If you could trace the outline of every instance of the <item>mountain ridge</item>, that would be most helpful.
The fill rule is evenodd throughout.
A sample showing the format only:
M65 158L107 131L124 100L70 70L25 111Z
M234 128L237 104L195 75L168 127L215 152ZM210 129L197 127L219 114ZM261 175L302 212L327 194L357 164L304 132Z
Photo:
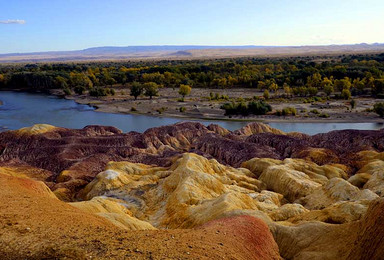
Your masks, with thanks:
M371 44L363 43L358 44L326 45L279 46L245 45L183 45L174 45L120 46L110 46L92 47L80 50L35 52L23 53L8 53L0 54L0 63L19 62L39 62L50 61L103 60L115 60L132 59L169 58L173 59L178 58L219 58L249 56L288 56L311 55L323 55L339 53L342 54L380 52L384 52L384 43L375 43Z

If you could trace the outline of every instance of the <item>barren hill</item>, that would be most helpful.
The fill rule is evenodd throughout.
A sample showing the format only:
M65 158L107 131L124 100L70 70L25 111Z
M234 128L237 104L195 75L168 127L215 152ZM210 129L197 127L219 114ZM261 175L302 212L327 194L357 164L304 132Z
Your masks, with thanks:
M355 53L373 53L384 52L384 44L366 44L345 45L303 46L256 46L252 45L246 46L208 46L190 45L138 46L116 47L111 46L90 48L82 50L23 53L16 53L0 54L0 63L25 62L34 62L81 61L104 60L120 60L129 59L134 60L141 59L182 59L219 58L235 57L254 56L264 57L293 56L322 55L348 54Z

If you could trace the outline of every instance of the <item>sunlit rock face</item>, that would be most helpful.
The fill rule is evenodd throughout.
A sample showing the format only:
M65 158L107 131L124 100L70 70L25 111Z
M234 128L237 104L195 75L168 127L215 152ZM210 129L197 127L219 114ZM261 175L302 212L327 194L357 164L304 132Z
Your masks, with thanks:
M298 133L284 133L261 123L253 123L237 131L232 132L216 125L206 126L190 122L150 129L143 133L123 133L114 127L90 126L77 130L40 125L15 131L0 133L0 174L9 178L23 178L37 191L65 204L85 214L91 215L120 230L139 232L184 229L197 229L212 221L231 226L234 219L244 216L255 217L268 226L279 248L281 257L288 259L345 259L354 250L361 255L362 250L372 250L365 241L373 225L378 225L380 217L376 216L384 194L384 131L365 131L345 130L310 136ZM375 241L377 250L381 250L380 243ZM226 222L220 222L220 218L227 218Z

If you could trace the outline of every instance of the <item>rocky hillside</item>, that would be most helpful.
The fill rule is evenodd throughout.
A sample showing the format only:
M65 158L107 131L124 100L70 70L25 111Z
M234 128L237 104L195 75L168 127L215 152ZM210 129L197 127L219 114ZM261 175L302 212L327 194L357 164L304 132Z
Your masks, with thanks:
M0 256L7 259L52 257L89 258L180 259L379 259L383 252L384 223L380 213L384 206L384 130L376 131L345 130L310 136L299 133L285 133L260 123L254 123L232 132L215 125L206 126L189 122L150 129L141 134L136 132L124 133L113 127L89 126L79 130L67 129L46 125L38 125L28 128L0 133L0 181L2 185L0 200Z

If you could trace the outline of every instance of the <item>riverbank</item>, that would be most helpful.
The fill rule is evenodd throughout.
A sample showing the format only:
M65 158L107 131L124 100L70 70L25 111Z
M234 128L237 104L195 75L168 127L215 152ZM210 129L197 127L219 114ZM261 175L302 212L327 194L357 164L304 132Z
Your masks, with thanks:
M352 109L349 101L343 100L326 100L314 102L309 99L301 98L289 99L271 99L267 102L272 106L273 110L271 114L256 116L224 116L224 110L219 108L225 103L230 101L223 99L216 100L209 97L212 96L222 96L227 97L231 100L250 100L256 96L262 96L263 93L252 89L192 89L191 94L181 102L177 89L167 88L163 88L159 90L159 96L150 99L146 97L140 97L136 100L129 95L130 91L129 88L121 88L115 88L115 96L99 97L92 97L88 95L77 95L65 96L65 98L73 100L80 104L85 104L94 107L95 111L109 113L147 115L161 117L166 117L189 120L215 120L226 121L280 123L286 122L290 123L294 122L301 123L371 123L382 123L383 119L376 114L370 111L375 103L382 102L382 100L363 97L355 98L356 102L356 107ZM280 110L287 107L294 107L297 112L296 116L278 116L273 114L276 110ZM61 90L55 90L50 93L60 96L64 96Z

